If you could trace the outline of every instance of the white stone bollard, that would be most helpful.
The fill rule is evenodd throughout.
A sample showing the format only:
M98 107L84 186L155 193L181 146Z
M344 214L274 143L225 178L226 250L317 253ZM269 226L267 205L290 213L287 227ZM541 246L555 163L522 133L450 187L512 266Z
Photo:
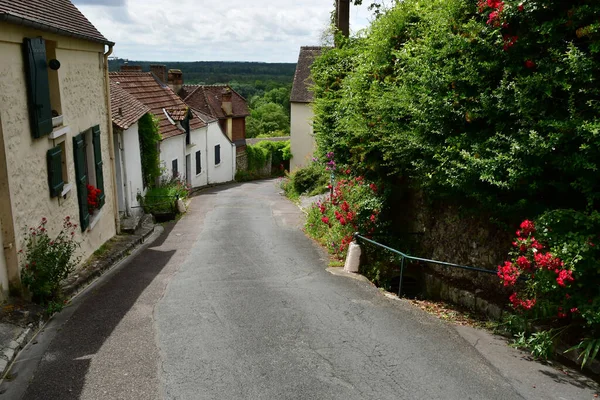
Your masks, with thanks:
M180 213L184 213L186 212L186 208L185 204L182 199L177 199L176 205L179 212Z
M344 270L346 272L357 273L359 270L360 263L361 249L359 245L356 241L350 243L347 254L347 257L345 261Z

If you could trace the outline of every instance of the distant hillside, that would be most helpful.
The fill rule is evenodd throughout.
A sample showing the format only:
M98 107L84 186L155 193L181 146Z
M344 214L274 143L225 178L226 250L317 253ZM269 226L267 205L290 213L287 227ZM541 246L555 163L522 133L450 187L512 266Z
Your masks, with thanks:
M236 82L245 84L260 81L265 82L270 81L282 85L287 85L292 83L296 65L295 63L270 63L248 62L208 62L204 61L192 62L168 62L146 61L134 61L128 60L128 65L141 65L144 71L149 71L150 64L162 64L166 65L168 69L180 69L183 73L185 83L194 84L204 84L227 83ZM127 61L123 59L113 59L109 60L109 71L118 71L121 65Z

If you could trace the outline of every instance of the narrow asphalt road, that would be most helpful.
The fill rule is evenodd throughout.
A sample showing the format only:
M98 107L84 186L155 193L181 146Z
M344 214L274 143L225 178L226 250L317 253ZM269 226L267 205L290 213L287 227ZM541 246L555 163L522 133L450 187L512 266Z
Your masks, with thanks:
M594 390L584 379L563 377L552 368L524 360L521 353L498 345L487 333L459 330L422 312L404 300L392 300L364 281L336 276L326 272L327 255L301 233L302 212L279 194L274 180L212 188L193 198L189 213L175 224L169 225L158 239L98 285L87 292L48 327L45 332L20 355L13 369L15 380L2 384L0 398L22 399L417 399L593 399Z

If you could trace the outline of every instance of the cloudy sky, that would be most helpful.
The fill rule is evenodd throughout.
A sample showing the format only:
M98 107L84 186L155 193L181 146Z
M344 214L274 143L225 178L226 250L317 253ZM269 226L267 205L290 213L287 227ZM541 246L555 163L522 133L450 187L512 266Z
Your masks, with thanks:
M334 0L111 0L72 0L88 19L110 40L116 43L113 55L132 60L179 61L240 61L297 62L299 47L303 45L318 45L322 43L322 35L328 24ZM351 6L351 30L355 32L367 26L372 17L366 6Z

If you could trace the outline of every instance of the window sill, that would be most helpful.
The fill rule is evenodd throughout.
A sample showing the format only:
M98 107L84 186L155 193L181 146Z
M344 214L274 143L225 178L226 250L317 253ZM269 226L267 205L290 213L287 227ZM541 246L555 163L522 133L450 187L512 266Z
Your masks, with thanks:
M190 144L186 144L186 148L192 148L196 146L196 144L194 143L188 143Z
M221 163L217 164L215 164L215 168L221 166Z
M61 193L61 197L63 197L63 198L72 190L73 186L73 185L69 183L70 184L65 184Z
M101 218L103 214L104 207L99 210L97 210L94 214L90 214L90 221L88 229L90 231L94 228Z
M60 127L56 129L54 129L52 133L49 134L48 139L53 140L60 138L60 137L65 135L70 132L70 128L67 126L63 126L65 127Z

